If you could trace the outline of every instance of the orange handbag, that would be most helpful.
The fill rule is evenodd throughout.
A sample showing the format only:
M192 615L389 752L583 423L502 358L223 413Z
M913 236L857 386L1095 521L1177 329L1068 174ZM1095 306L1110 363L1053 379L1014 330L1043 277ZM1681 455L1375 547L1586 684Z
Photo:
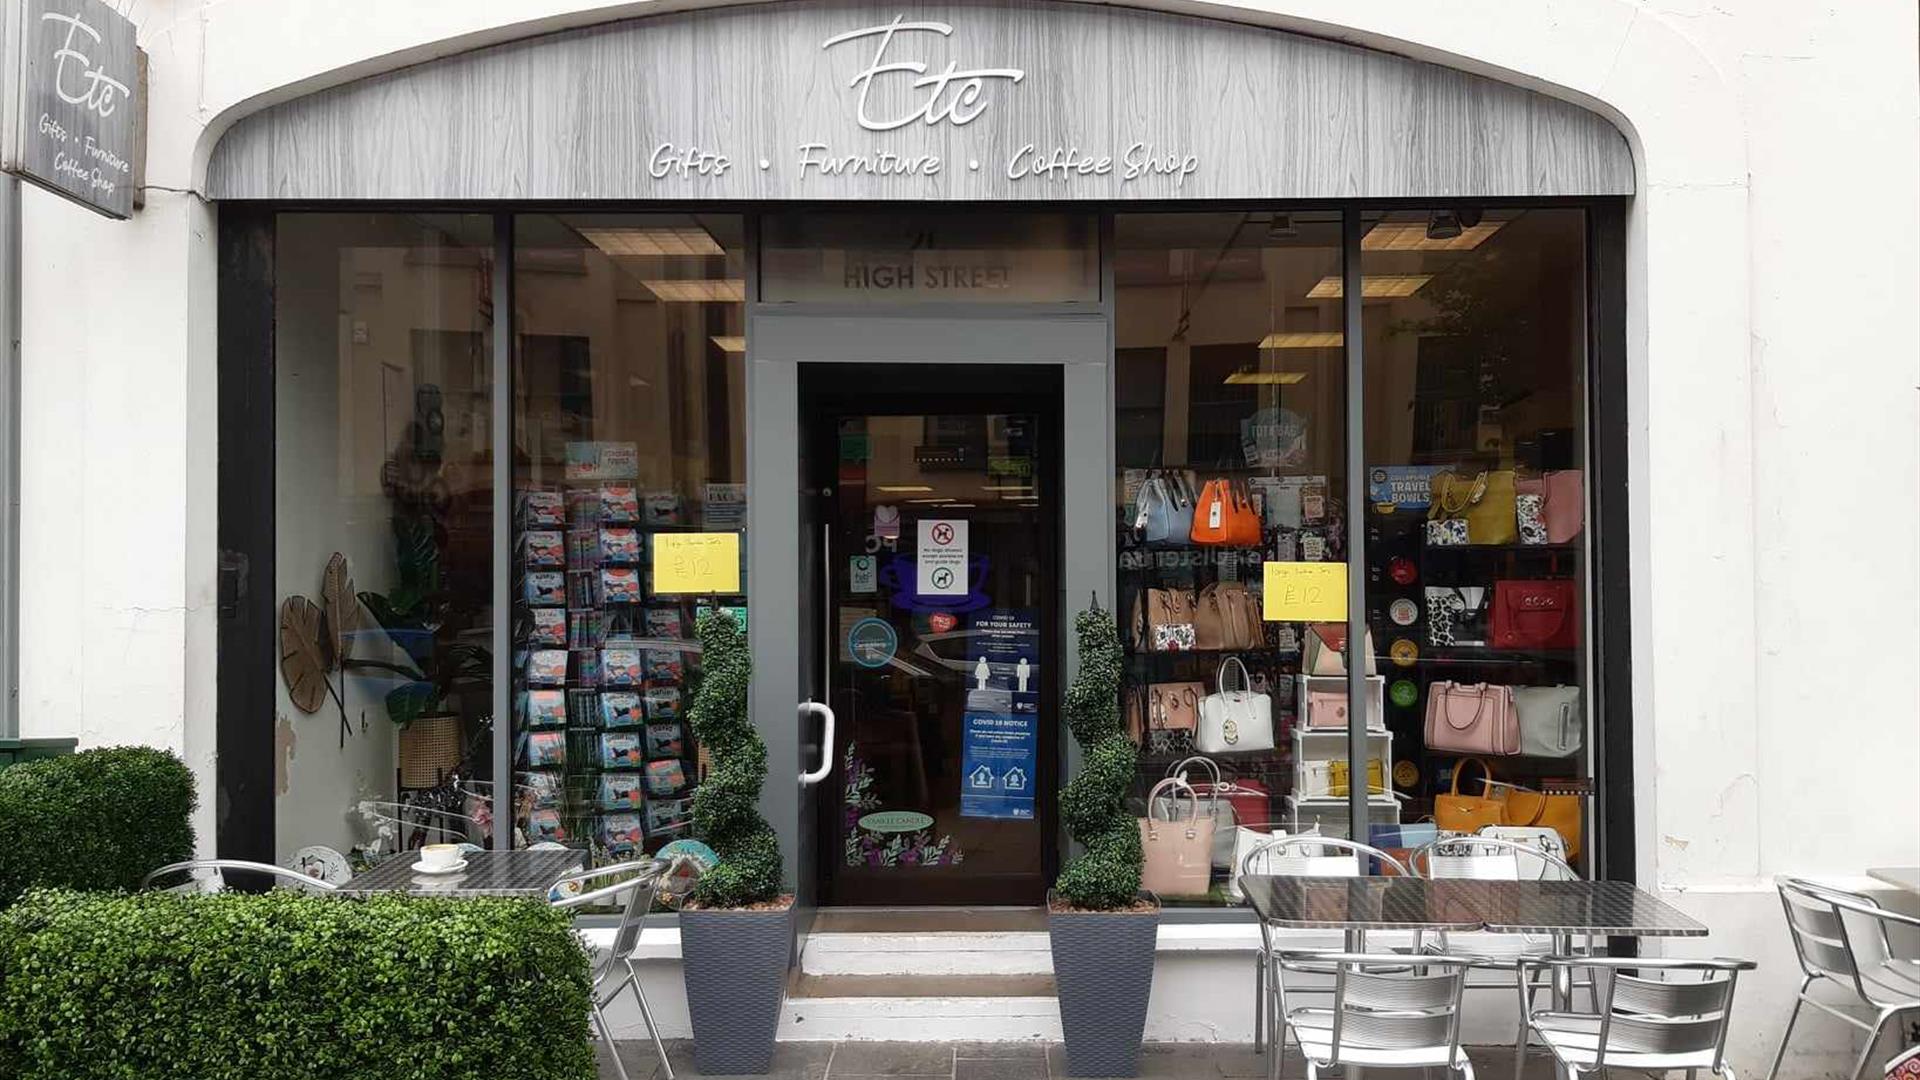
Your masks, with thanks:
M1222 545L1230 542L1234 495L1229 480L1215 478L1206 482L1196 503L1189 538L1195 545Z
M1228 522L1228 545L1242 547L1258 547L1263 539L1263 525L1260 515L1254 510L1250 499L1244 487L1231 484L1232 506Z

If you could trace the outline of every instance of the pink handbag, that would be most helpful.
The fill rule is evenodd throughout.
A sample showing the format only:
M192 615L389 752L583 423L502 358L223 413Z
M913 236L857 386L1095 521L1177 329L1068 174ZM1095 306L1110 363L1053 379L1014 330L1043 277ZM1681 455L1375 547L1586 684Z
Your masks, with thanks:
M1427 749L1457 753L1511 755L1519 752L1520 729L1510 687L1490 684L1462 684L1449 681L1437 681L1429 686L1424 738Z
M1347 726L1347 693L1343 688L1336 690L1309 690L1306 713L1308 729L1332 729L1345 730Z
M1215 824L1212 815L1201 817L1199 799L1192 786L1176 776L1156 783L1147 800L1148 816L1138 820L1144 857L1141 882L1144 889L1159 896L1196 896L1208 893L1212 866L1212 849ZM1157 804L1174 806L1176 821L1162 821L1155 818L1151 809ZM1181 818L1177 810L1180 794L1188 798L1190 810ZM1162 802L1163 789L1169 796Z
M1579 535L1583 527L1585 495L1582 470L1552 470L1539 478L1515 481L1516 495L1530 494L1542 496L1542 517L1546 531L1546 544L1568 544Z

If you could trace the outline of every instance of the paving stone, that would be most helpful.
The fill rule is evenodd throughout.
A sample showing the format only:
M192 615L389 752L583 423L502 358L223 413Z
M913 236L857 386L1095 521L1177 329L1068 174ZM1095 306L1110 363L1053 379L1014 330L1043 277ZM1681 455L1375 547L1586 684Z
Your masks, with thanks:
M927 1076L952 1077L954 1069L954 1044L941 1043L864 1042L842 1042L833 1051L828 1080L857 1077L899 1076Z

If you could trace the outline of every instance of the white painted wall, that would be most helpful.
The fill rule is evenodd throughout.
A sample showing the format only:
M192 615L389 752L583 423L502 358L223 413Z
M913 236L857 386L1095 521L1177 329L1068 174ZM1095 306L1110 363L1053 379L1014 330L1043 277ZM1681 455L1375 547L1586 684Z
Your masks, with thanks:
M1898 0L1806 5L1795 0L1462 0L1458 1L1160 0L1150 5L1320 33L1512 79L1601 109L1627 132L1641 170L1629 246L1635 690L1640 875L1716 927L1703 949L1758 957L1767 968L1743 988L1736 1066L1762 1070L1793 981L1768 883L1777 872L1856 874L1865 866L1920 862L1920 711L1903 675L1920 648L1920 288L1920 103L1915 6ZM215 476L212 213L191 191L219 130L246 111L317 87L490 41L632 14L697 6L697 1L475 0L397 4L368 0L146 0L133 6L152 65L147 207L129 223L104 223L37 193L27 196L24 387L22 715L26 734L76 734L90 744L138 740L182 749L211 791ZM1795 1056L1788 1075L1814 1077L1842 1066L1838 1056ZM1834 1026L1817 1020L1816 1033L1844 1045ZM210 806L197 822L210 845Z

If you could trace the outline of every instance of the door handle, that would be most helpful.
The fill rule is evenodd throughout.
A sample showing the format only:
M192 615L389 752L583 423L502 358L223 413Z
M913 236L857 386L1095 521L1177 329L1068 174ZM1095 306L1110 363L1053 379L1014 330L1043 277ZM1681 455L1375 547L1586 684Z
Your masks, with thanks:
M823 721L820 765L815 770L802 772L799 777L800 784L804 787L818 784L830 774L833 765L835 730L835 715L832 709L824 703L810 701L799 704L799 714L803 718L818 714Z

